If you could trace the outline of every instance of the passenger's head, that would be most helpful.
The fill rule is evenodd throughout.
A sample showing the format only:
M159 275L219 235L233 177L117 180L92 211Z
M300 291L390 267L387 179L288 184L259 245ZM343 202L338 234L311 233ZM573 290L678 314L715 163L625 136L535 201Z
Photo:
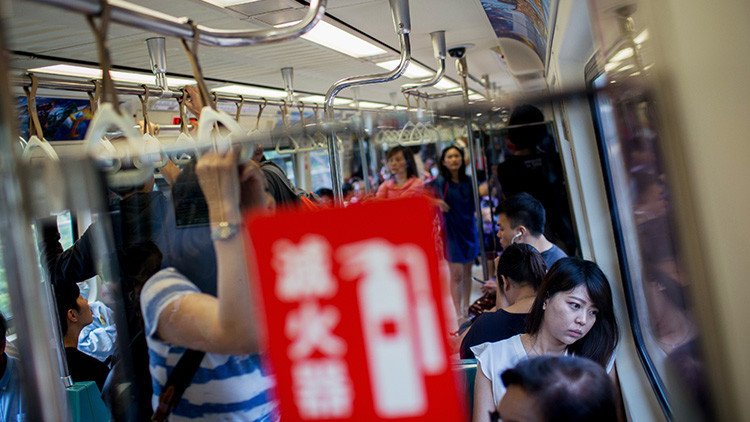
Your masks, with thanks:
M320 188L314 192L318 198L318 202L323 205L332 205L334 202L334 194L332 189L328 188Z
M78 328L78 331L87 325L93 322L93 315L87 300L80 295L80 289L76 283L65 282L67 283L59 283L54 286L54 290L58 314L62 331L62 335L66 336L72 327Z
M387 164L390 172L394 177L397 174L403 174L408 178L417 177L417 169L413 154L409 148L399 145L397 145L389 149L386 153Z
M544 261L540 253L533 246L526 244L517 243L509 246L503 251L498 260L497 271L497 279L506 291L513 286L529 285L535 292L540 288L544 276L547 269Z
M573 354L591 359L605 367L618 341L618 330L613 307L612 293L607 279L599 267L591 261L568 257L558 260L548 271L540 288L527 320L527 332L535 335L544 330L549 336L566 345Z
M546 220L545 210L541 202L528 193L522 192L504 200L498 206L498 237L503 248L507 248L511 244L517 242L523 243L527 236L536 238L543 234Z
M455 145L451 145L443 149L438 166L441 176L446 180L451 180L452 172L456 171L460 180L467 179L466 170L465 158L463 149Z
M4 316L0 312L0 336L1 334L0 343L0 354L5 352L6 345L7 341L6 337L7 331L7 322Z
M544 123L544 116L541 110L534 106L530 105L521 105L513 110L508 122L508 126L525 125L520 127L511 127L508 131L508 137L510 141L517 150L525 150L535 148L548 134L546 126Z
M610 380L602 367L587 359L570 356L543 356L521 361L513 368L506 370L500 376L507 390L499 404L498 411L503 421L531 422L574 421L580 422L611 421L617 420L613 388Z

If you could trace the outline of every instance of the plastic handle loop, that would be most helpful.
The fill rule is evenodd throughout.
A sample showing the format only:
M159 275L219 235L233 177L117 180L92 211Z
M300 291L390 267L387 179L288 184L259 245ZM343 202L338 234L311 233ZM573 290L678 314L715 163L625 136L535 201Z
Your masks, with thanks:
M175 164L180 165L184 165L190 162L193 158L197 156L197 151L194 146L195 141L190 134L184 132L179 135L174 144L176 146L178 146L185 151L170 155L170 158Z
M119 153L111 143L104 137L110 128L115 128L123 133L128 145L128 154L132 157L136 157L143 153L143 140L141 136L134 128L134 122L120 115L111 103L104 103L98 109L97 113L92 120L84 141L85 148L98 161L109 161L113 164L106 166L108 184L113 187L132 187L145 183L153 174L153 166L145 165L131 169L122 169L122 159L118 157Z
M22 158L27 161L31 161L33 150L37 149L41 149L45 153L46 157L54 161L59 161L59 158L56 152L50 144L46 141L37 137L36 135L32 135L24 147Z
M202 109L198 125L198 141L202 143L211 142L218 153L224 153L228 152L232 145L232 136L242 137L246 133L239 124L233 117L223 111L215 110L207 106ZM213 133L213 126L219 122L229 130L229 134L225 137L220 134ZM242 161L246 156L246 150L250 150L249 157L253 155L250 147L247 148L243 147L243 151L240 155Z
M141 154L134 157L134 163L137 168L153 166L157 168L161 168L166 165L169 159L166 154L162 152L162 148L160 143L156 137L148 133L145 133L142 138L143 142Z

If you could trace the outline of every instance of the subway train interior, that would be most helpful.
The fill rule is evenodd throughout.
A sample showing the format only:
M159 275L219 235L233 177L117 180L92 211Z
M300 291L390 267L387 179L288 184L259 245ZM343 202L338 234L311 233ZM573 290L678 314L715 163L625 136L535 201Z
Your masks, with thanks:
M750 420L749 308L750 286L742 274L750 274L750 196L742 184L749 179L750 85L741 79L750 75L750 1L678 0L1 0L0 74L0 310L6 322L0 380L0 421L166 420L498 420L537 420L552 419L539 394L524 417L511 416L512 395L495 396L501 373L488 374L486 359L458 352L484 314L513 305L510 277L502 273L503 250L526 242L536 257L553 247L571 258L550 266L540 289L550 289L564 264L593 261L604 276L616 344L596 369L606 366L614 419L638 421ZM393 244L382 264L369 266L354 249L337 249L335 265L317 256L334 239L375 239L380 233L391 242L430 241L423 251L431 286L420 285L420 252ZM513 333L528 356L556 354L590 357L581 345L589 334L576 328L565 343L542 316L540 325ZM522 192L547 210L540 229L516 222L507 204ZM609 315L588 286L580 306L594 306L586 330L602 327ZM528 314L557 312L553 300L564 291L529 296ZM332 299L336 277L361 277L349 300ZM405 319L381 321L384 333L372 334L367 322L403 306ZM410 384L411 371L421 364L426 384ZM317 318L324 322L306 333L303 324ZM441 378L434 374L442 358L449 362ZM305 299L298 313L289 303L290 298ZM279 273L275 292L266 275ZM413 292L391 296L378 289ZM300 244L282 238L292 232ZM552 342L563 348L539 350Z

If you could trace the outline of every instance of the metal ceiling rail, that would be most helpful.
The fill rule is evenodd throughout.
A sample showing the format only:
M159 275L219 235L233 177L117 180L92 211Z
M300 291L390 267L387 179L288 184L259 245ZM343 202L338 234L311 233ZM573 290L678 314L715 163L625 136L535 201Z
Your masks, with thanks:
M400 46L400 60L397 67L391 71L386 73L345 78L336 82L328 90L325 101L325 115L328 120L333 120L333 106L336 96L343 90L350 87L387 82L394 80L401 76L406 69L411 58L411 47L409 34L411 26L408 0L390 0L390 7L396 32L399 36ZM330 163L332 188L334 195L334 204L343 205L343 197L340 159L335 132L331 130L328 141L328 148Z
M39 74L35 74L38 80L38 87L42 89L59 90L77 92L95 92L95 86L94 82L90 80L76 80L61 78L49 77ZM270 106L283 106L285 103L281 100L270 100L263 98L250 97L226 93L214 92L217 100L236 102L243 101L249 104L266 104ZM155 97L159 97L165 99L171 98L176 100L182 97L182 90L165 90L161 87L148 85L149 94ZM145 90L143 85L119 84L114 86L119 94L132 95L145 95ZM31 78L27 75L12 75L10 78L10 85L19 87L30 86L31 82ZM381 109L371 109L361 110L355 107L349 107L335 106L334 109L338 111L378 111ZM305 103L305 107L315 109L315 103ZM298 102L291 103L286 102L286 106L298 106Z
M294 25L282 28L273 28L258 30L237 30L219 29L198 25L199 42L205 45L227 47L237 47L278 42L293 39L311 30L318 22L324 16L327 0L310 0L308 11L303 19ZM111 11L111 20L120 24L138 28L158 34L190 40L194 38L194 31L188 17L176 17L121 0L108 0ZM35 2L55 6L62 9L86 15L98 15L102 9L100 0L30 0Z

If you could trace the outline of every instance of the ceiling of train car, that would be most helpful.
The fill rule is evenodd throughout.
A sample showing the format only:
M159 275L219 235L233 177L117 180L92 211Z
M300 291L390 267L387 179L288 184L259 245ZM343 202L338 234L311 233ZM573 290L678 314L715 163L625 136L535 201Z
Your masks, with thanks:
M294 68L294 86L296 90L324 94L332 83L344 77L384 72L375 62L398 58L398 53L388 48L387 54L368 59L354 58L303 39L262 46L226 48L201 46L198 53L207 78L284 88L280 68L290 66ZM436 30L446 30L447 46L468 45L469 70L473 80L469 86L482 93L479 78L485 73L506 92L519 89L505 64L492 49L497 46L497 39L479 0L411 0L412 37L413 57L430 69L436 69L429 33ZM97 59L93 36L83 16L46 5L27 1L13 0L5 22L9 48L18 53L12 57L11 67L19 70L59 63L68 60L96 63ZM270 21L279 18L279 11L295 12L289 9L306 7L295 0L264 0L228 8L218 7L200 0L165 1L161 0L130 0L133 3L175 16L188 16L203 25L216 28L239 29L267 28ZM398 47L387 0L328 0L326 22L335 23L337 19L392 48ZM110 27L109 40L113 63L116 67L149 70L149 61L144 39L155 35L135 28L115 24ZM190 75L190 66L178 39L167 38L168 73ZM395 82L361 87L360 99L390 103L390 92L399 92L400 85L414 81L402 78ZM447 76L457 82L457 75L453 60L448 58ZM341 96L351 96L351 92L344 91Z

